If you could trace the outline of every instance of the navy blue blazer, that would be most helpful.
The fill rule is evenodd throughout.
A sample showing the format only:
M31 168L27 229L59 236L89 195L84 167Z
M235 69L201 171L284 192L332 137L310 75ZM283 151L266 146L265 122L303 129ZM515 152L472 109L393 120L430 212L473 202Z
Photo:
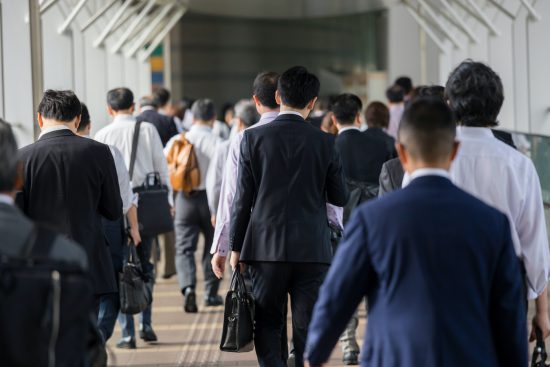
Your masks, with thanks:
M306 354L313 367L327 361L333 348L351 316L364 296L368 299L369 319L361 359L362 365L372 367L527 367L527 331L524 287L519 261L514 252L508 221L506 216L456 187L448 179L437 176L425 176L414 179L408 187L360 207L354 213L346 229L345 237L338 250L328 275L321 289L309 331Z

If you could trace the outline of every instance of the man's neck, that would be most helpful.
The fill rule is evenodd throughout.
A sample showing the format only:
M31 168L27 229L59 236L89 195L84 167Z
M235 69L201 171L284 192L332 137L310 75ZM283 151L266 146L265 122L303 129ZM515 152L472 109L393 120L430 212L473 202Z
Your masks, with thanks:
M120 116L124 116L133 115L133 112L129 110L119 110L121 111L117 111L113 114L113 118L119 117Z
M198 120L194 120L193 125L208 127L212 127L213 123L213 121L209 122L209 121Z
M280 111L280 109L278 108L271 108L261 105L258 112L262 115L266 113L279 113Z
M280 109L280 113L289 112L293 112L298 113L305 119L307 118L310 112L310 111L308 108L300 109L287 106L283 105L281 105Z
M70 123L52 120L48 120L50 121L44 121L43 125L41 126L41 130L43 131L48 129L61 127L65 127L72 131L74 133L76 133L76 129L75 124L74 122L68 122Z
M406 169L407 173L411 174L415 171L422 169L427 169L450 171L451 162L427 163L429 162L410 162Z

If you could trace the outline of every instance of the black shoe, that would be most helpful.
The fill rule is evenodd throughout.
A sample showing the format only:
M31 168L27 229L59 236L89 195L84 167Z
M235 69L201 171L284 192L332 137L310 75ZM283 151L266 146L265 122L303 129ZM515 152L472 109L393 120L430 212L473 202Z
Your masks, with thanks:
M177 273L168 273L170 274L166 273L168 274L164 274L161 276L163 277L161 278L166 280L171 278Z
M197 305L196 302L196 295L194 289L190 288L187 288L184 293L184 311L187 313L197 313L198 311Z
M145 328L139 331L139 334L140 338L146 342L155 342L157 341L157 337L153 329L149 326L150 327L145 327Z
M350 352L348 352L344 353L343 358L343 363L346 365L358 365L358 357L359 353L354 351Z
M208 307L220 306L224 304L223 299L222 297L218 295L213 295L215 296L210 296L206 298L205 299L205 306Z
M116 345L117 348L122 349L136 349L136 343L134 339L127 340L121 339Z

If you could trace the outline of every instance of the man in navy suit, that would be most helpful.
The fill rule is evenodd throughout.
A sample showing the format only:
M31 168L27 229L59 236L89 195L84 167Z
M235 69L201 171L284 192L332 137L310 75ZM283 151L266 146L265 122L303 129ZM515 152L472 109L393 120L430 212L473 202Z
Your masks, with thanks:
M350 317L365 295L368 301L369 319L361 356L361 365L372 367L462 367L466 366L501 367L527 367L527 333L524 285L519 263L514 251L509 224L506 216L453 185L449 179L448 171L457 151L455 124L448 106L441 100L419 99L412 102L405 113L399 129L397 148L403 166L413 179L409 186L358 208L353 214L330 270L320 292L308 334L306 357L311 366L322 366L327 361L334 346Z

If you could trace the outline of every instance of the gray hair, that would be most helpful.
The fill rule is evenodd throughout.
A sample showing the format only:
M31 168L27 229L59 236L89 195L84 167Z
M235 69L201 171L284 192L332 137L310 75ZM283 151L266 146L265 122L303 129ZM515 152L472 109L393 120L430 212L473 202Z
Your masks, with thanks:
M0 120L0 192L11 192L14 188L17 175L18 157L18 150L17 143L10 124L1 119Z
M214 119L216 115L213 101L209 99L200 99L194 102L192 106L191 111L195 119L205 121L210 121Z
M245 126L249 127L255 124L260 119L260 115L258 113L255 105L252 101L247 99L248 100L242 100L238 102L235 106L235 116L240 119Z

